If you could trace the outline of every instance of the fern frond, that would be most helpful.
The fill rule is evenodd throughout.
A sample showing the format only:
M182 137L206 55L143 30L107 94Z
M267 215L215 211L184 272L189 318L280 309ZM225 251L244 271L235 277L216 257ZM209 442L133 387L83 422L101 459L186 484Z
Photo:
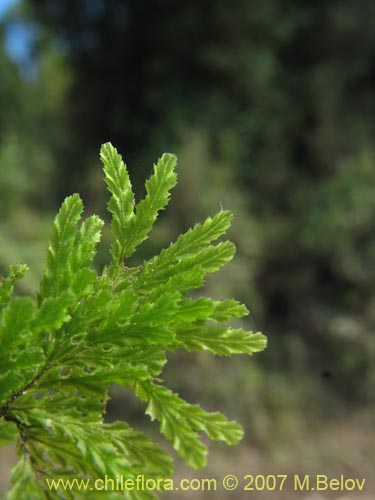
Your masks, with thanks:
M101 158L104 165L105 179L111 195L108 207L112 215L112 229L115 239L111 252L114 260L114 264L118 264L124 259L132 255L138 245L146 239L157 217L159 211L165 208L170 196L170 190L176 185L176 175L174 171L176 164L176 156L165 153L154 166L154 173L146 183L146 197L139 202L134 213L134 196L126 167L117 151L111 144L107 143L102 147Z
M112 256L116 264L119 264L126 255L126 248L130 222L134 219L134 196L130 180L126 166L117 150L109 142L102 146L100 153L101 160L104 166L105 180L108 190L111 195L108 205L108 209L112 216L112 220L111 227L115 240L112 245L111 250Z
M28 266L24 264L18 264L10 266L9 274L6 278L2 279L0 277L0 314L4 307L10 302L11 296L13 292L14 284L18 281L22 279L28 270Z
M170 198L170 191L176 184L177 178L174 171L177 161L176 156L169 154L164 154L154 166L154 173L146 183L146 197L137 204L135 216L130 223L124 253L124 257L128 257L132 255L137 247L147 238L157 218L159 211L165 208Z
M20 500L41 499L46 498L46 495L41 484L38 480L36 472L34 469L31 456L23 452L12 472L12 480L13 486L8 495L9 500Z
M13 422L6 421L4 418L0 418L0 446L9 444L17 438L18 434L18 430L16 424Z
M242 435L242 426L226 419L220 412L206 412L198 405L189 404L161 384L160 375L170 353L179 348L189 351L206 349L215 355L252 354L263 349L267 343L263 335L224 325L212 325L248 315L247 307L232 299L216 301L204 296L194 300L186 296L189 290L203 286L205 277L230 261L236 249L230 241L217 241L229 227L232 217L230 212L222 211L189 230L157 255L136 268L126 268L123 263L148 236L159 212L165 208L176 181L176 157L164 154L154 167L154 173L147 182L145 198L136 206L127 169L116 149L108 143L101 148L106 183L110 194L108 208L112 218L112 263L98 276L93 263L103 224L99 217L91 216L78 226L84 205L77 194L66 199L54 221L38 298L12 298L13 285L28 269L21 265L12 267L8 277L0 282L0 445L18 437L19 460L13 471L13 487L8 495L11 500L69 499L124 498L130 500L149 500L157 498L151 491L99 492L81 489L59 491L48 488L47 479L93 479L123 475L132 479L141 474L148 477L167 477L172 473L171 458L145 436L121 422L106 424L104 420L110 384L115 382L134 390L139 399L146 403L148 416L159 421L161 431L181 456L195 468L205 466L207 450L200 439L203 432L211 439L236 444Z
M146 412L152 420L157 419L160 423L160 430L172 443L175 450L194 468L202 468L206 463L207 450L199 438L200 431L206 433L210 439L223 441L230 445L236 444L241 438L243 434L241 426L235 422L229 421L219 412L208 413L198 405L190 405L167 388L145 381L136 385L136 394L143 401L147 402Z
M69 197L64 201L60 210L54 222L48 249L45 269L40 288L40 299L57 295L63 291L69 289L74 275L71 265L74 252L74 244L76 239L77 229L76 227L84 207L80 196L76 194Z
M79 272L80 269L85 268L91 268L96 252L96 247L101 237L101 231L104 223L98 216L94 215L85 220L76 236L76 240L74 246L74 253L71 260L71 267L73 272Z
M200 273L199 284L203 278L207 274L215 271L231 260L234 254L235 250L234 244L228 241L220 243L216 245L210 245L210 243L218 239L229 228L233 215L228 211L221 211L212 218L208 217L203 224L197 224L191 229L181 236L166 249L162 250L159 255L154 257L145 263L139 278L139 285L147 289L151 289L160 284L166 283L171 278L175 275L186 271L191 272Z
M235 354L246 354L250 355L256 352L263 350L266 346L266 338L260 333L255 333L241 329L222 328L203 326L191 327L187 327L186 330L180 330L176 340L176 344L184 348L188 351L194 351L207 350L217 355L229 356Z
M42 365L44 360L44 355L42 347L38 342L32 342L33 335L30 329L32 320L35 313L35 306L33 302L30 298L17 298L13 300L5 311L0 326L0 408L5 404L13 394L17 394L28 381L32 380Z

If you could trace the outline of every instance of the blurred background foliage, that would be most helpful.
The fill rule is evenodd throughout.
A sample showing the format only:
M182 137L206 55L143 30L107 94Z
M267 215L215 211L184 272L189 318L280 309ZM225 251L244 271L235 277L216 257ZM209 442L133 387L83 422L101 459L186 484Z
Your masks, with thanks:
M178 153L180 181L169 210L161 217L153 238L141 248L141 257L152 255L195 222L223 207L236 213L230 236L239 249L235 260L217 276L208 281L204 292L219 298L232 295L247 303L253 315L248 327L264 330L269 338L269 349L252 359L214 360L204 355L173 357L164 377L189 399L199 399L205 406L219 408L243 421L251 443L266 448L300 433L313 422L346 417L357 408L369 406L374 354L373 329L374 321L374 248L375 182L373 128L374 99L373 86L375 4L369 0L333 0L329 2L286 0L251 1L247 0L147 0L14 0L0 19L0 271L4 272L11 261L26 261L32 269L20 292L35 292L43 260L46 239L53 214L67 193L82 192L88 212L104 212L105 195L98 159L99 145L109 139L123 152L135 185L138 198L155 159L166 150ZM129 414L114 388L111 412ZM107 255L101 251L97 265L106 263Z

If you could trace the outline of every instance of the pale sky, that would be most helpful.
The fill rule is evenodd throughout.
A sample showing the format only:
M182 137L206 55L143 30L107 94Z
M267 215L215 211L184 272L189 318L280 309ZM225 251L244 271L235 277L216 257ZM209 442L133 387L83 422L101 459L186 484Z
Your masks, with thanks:
M10 7L17 4L18 2L18 0L0 0L0 18L3 16Z

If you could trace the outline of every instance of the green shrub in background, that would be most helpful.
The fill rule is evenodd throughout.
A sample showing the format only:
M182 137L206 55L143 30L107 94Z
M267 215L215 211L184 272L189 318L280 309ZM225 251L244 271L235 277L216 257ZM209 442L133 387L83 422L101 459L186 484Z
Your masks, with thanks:
M112 215L113 243L111 249L112 260L99 277L92 265L104 221L93 214L78 227L83 207L80 197L74 194L65 200L54 222L44 272L37 299L22 297L12 298L13 284L27 272L27 266L15 265L0 285L0 443L17 439L19 460L13 471L13 485L9 499L68 498L88 498L85 491L49 491L46 479L88 478L92 479L122 475L132 479L141 474L150 477L169 477L173 471L170 457L145 436L131 428L124 422L104 423L109 384L113 382L132 388L139 399L147 404L146 414L160 422L160 430L172 443L174 448L192 467L199 468L206 464L206 449L199 438L202 431L211 439L224 441L232 446L243 436L241 427L218 412L208 413L199 406L189 404L163 385L159 377L169 352L182 348L188 351L207 350L217 355L248 354L262 350L267 342L262 334L212 324L247 315L247 308L233 299L216 301L203 297L193 300L187 296L189 291L202 286L206 275L217 270L233 258L235 247L229 240L213 244L229 227L233 214L223 210L180 236L168 247L136 268L128 268L123 263L147 237L158 215L168 202L170 190L176 185L175 156L168 154L162 155L146 185L146 197L136 205L129 177L121 157L110 144L104 144L101 153L107 186L111 196L107 207ZM128 498L151 498L149 492L118 492ZM95 492L89 491L89 498L95 498ZM115 492L107 492L111 499Z

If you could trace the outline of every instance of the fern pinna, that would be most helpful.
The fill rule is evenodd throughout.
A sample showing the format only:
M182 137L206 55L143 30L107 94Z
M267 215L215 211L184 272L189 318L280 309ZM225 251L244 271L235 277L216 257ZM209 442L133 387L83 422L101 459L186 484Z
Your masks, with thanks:
M84 478L115 477L120 474L130 479L142 474L148 477L170 477L173 471L171 457L144 435L122 422L104 423L109 385L113 382L133 389L137 397L147 405L146 414L159 421L161 433L172 442L174 449L195 469L206 464L206 449L199 436L205 432L210 439L236 444L242 437L242 427L217 412L206 412L198 405L189 404L163 385L158 378L167 359L167 353L183 348L189 351L208 350L217 355L250 354L263 349L266 344L264 335L224 326L228 319L248 315L246 307L234 300L215 301L208 298L191 299L186 293L202 286L206 275L215 271L232 259L236 248L229 240L213 244L229 227L233 214L223 210L195 226L138 268L128 268L123 263L147 237L160 211L167 205L171 190L176 184L176 156L165 153L154 167L153 174L146 183L146 197L136 205L126 166L115 148L107 142L101 149L106 184L110 193L108 208L112 218L111 226L114 239L111 248L111 262L99 276L93 268L93 260L104 222L94 214L79 225L83 209L82 201L77 194L67 197L54 221L45 268L37 298L12 297L14 283L28 271L26 265L15 265L0 283L0 444L17 439L19 459L12 472L12 487L7 498L12 500L58 498L96 498L96 491L53 491L47 487L46 478ZM140 499L154 497L147 491L107 492L107 499L118 496Z

